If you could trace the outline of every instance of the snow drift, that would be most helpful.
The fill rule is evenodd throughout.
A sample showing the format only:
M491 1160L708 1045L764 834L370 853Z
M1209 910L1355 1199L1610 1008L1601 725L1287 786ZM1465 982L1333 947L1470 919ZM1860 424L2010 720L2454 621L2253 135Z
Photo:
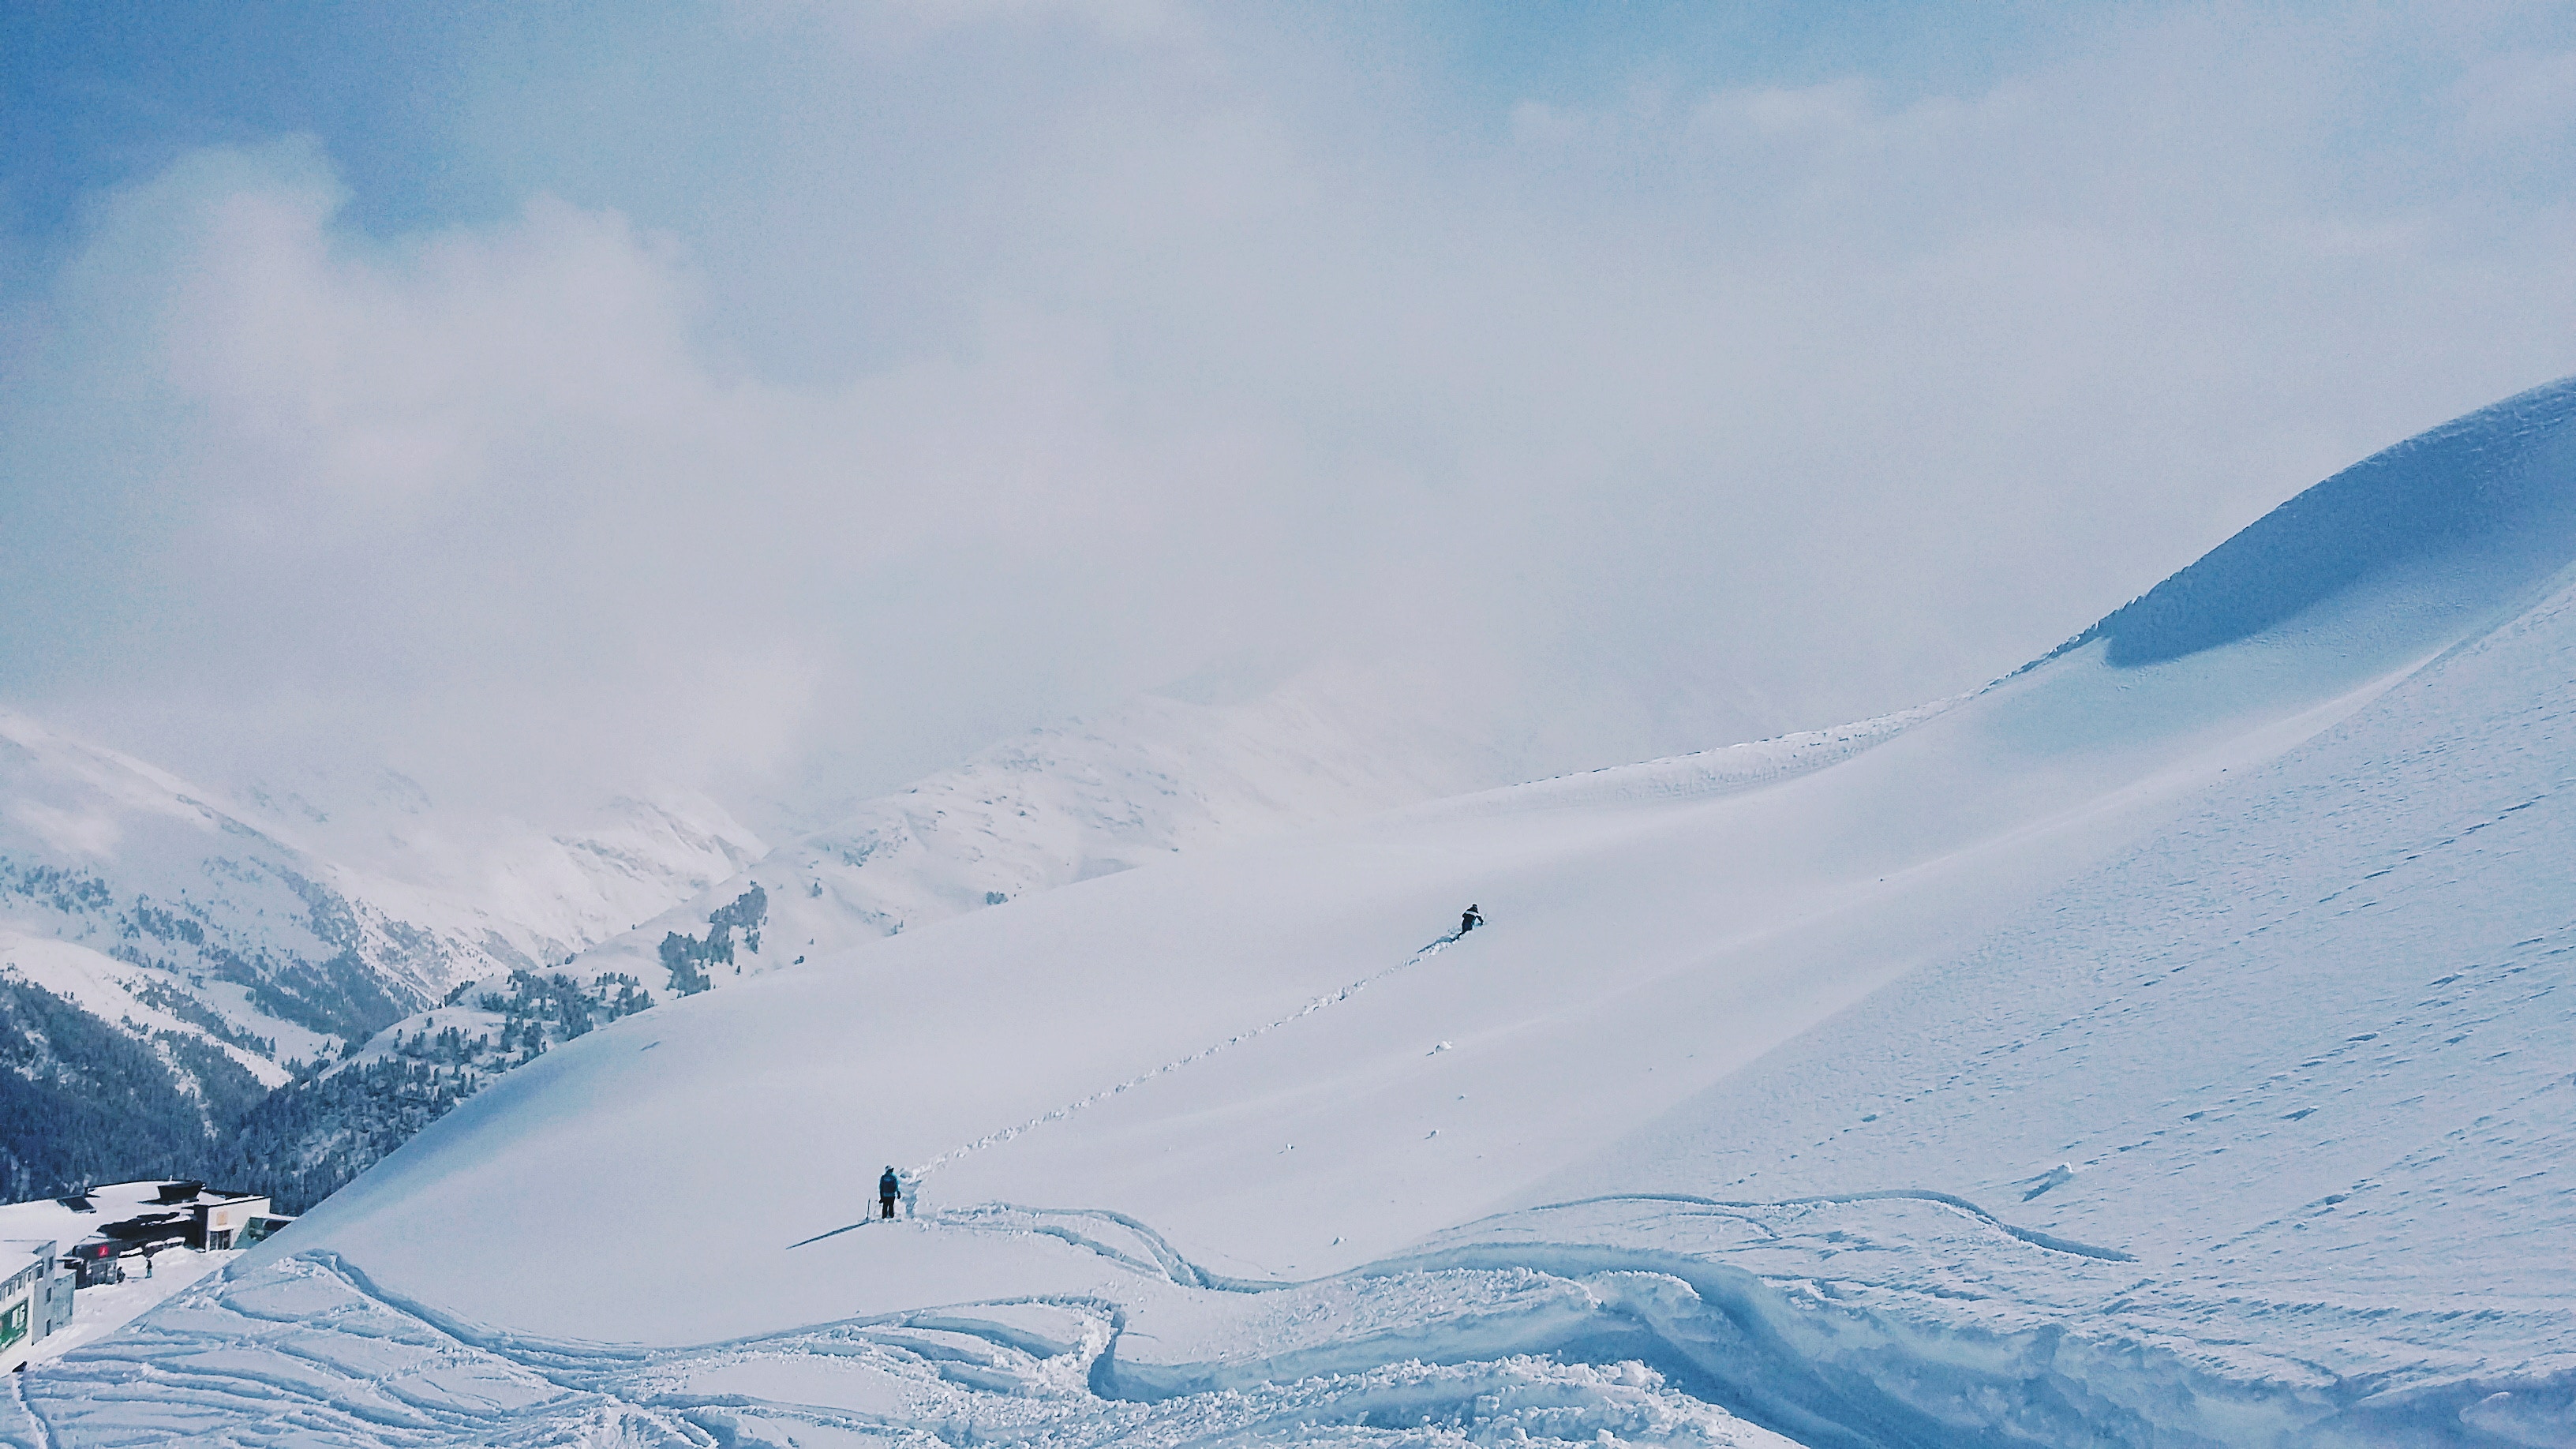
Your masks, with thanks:
M1610 1437L1719 1444L2550 1444L2576 1441L2570 1025L2576 998L2576 796L2565 682L2576 669L2576 384L2491 407L2325 481L2047 658L1964 701L1744 770L1668 761L1475 796L1155 865L976 913L617 1022L512 1073L227 1274L23 1386L26 1441L132 1443L155 1426L248 1443L863 1443L906 1431L1075 1443L1362 1437L1421 1443ZM863 1226L877 1169L909 1168L911 1217ZM1491 925L1443 939L1470 899Z

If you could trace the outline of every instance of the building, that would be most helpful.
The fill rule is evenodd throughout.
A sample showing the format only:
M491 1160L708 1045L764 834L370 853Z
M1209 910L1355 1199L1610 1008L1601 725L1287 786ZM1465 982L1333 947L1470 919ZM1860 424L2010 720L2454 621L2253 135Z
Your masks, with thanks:
M75 1287L120 1281L138 1258L147 1271L152 1256L168 1249L227 1250L264 1236L283 1220L270 1216L267 1196L210 1189L195 1180L133 1182L100 1187L81 1194L0 1207L0 1241L49 1241L62 1247L59 1257L72 1268Z
M0 1240L0 1373L22 1369L36 1344L72 1320L73 1279L58 1269L57 1244L53 1239Z

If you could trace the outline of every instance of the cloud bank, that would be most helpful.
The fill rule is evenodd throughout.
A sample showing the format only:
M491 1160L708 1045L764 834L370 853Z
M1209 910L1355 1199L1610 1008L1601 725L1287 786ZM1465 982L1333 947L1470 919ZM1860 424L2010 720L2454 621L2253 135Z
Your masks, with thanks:
M1645 61L1584 87L1460 75L1405 16L995 4L651 11L611 28L527 25L475 51L451 159L502 205L419 227L363 224L328 135L207 149L95 198L71 256L10 318L0 428L0 627L9 699L191 769L324 756L394 760L451 795L569 800L656 780L740 790L882 788L1014 728L1240 660L1356 660L1391 710L1435 715L1557 769L1834 722L1970 687L2047 648L2327 471L2445 417L2576 368L2575 42L2533 24L2381 16L2312 23L2192 10L2130 16L2006 54L1972 87L1875 74L1717 83Z

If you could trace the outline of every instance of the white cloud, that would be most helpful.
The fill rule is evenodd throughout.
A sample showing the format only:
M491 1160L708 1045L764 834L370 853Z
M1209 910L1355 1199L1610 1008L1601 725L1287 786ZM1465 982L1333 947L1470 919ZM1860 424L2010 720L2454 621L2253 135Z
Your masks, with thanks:
M1436 709L1565 766L1851 717L1965 687L2055 642L2313 478L2379 444L2576 365L2563 192L2531 183L2531 141L2482 171L2476 135L2550 136L2543 85L2422 89L2429 125L2369 132L2339 81L2392 43L2184 19L2135 26L1966 94L1903 95L1869 77L1795 86L1635 86L1600 104L1521 97L1484 114L1374 51L1364 60L1226 16L1144 8L1109 22L970 5L963 16L759 9L705 32L641 36L651 67L538 54L476 106L464 133L527 197L505 218L389 237L357 228L315 143L204 153L110 201L50 300L50 342L16 359L0 444L20 536L0 541L22 701L100 722L147 754L229 739L393 754L414 771L503 793L614 788L643 775L737 782L827 752L883 784L1010 728L1247 654L1368 657ZM2547 62L2464 44L2464 66L2545 75ZM2386 173L2437 152L2451 170L2410 188Z

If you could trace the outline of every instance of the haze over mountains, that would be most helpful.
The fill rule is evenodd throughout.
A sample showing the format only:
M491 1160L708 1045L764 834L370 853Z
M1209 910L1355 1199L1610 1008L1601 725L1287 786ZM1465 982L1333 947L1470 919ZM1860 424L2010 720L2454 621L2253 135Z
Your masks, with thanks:
M13 992L13 1103L0 1166L17 1197L71 1190L103 1173L211 1174L273 1192L295 1210L326 1194L499 1072L622 1012L1029 893L1133 867L1178 851L1401 804L1511 778L1504 754L1429 724L1354 709L1335 699L1336 671L1314 668L1249 699L1195 703L1149 695L1097 719L1037 729L771 849L710 799L682 795L610 801L579 834L547 834L505 817L442 808L392 770L356 782L307 780L299 791L251 780L228 797L13 715L1 717L0 988Z
M549 836L503 822L440 819L409 782L389 781L391 802L360 821L262 790L238 801L13 714L0 714L0 989L10 993L6 1133L0 1135L0 1174L15 1197L66 1191L107 1173L243 1171L227 1148L269 1090L332 1059L464 979L556 959L678 896L741 868L759 843L708 801L615 802L578 835ZM364 867L314 847L319 841L372 847ZM471 845L438 837L442 827L479 826L493 834Z
M2557 1247L2576 1226L2567 1045L2576 1021L2569 672L2576 667L2576 381L2513 398L2338 473L2047 657L1961 702L1775 746L1609 769L1225 844L1208 822L1289 793L1246 763L1195 793L1103 737L1006 748L856 829L792 843L672 916L663 933L761 890L763 943L700 991L597 1026L507 1074L233 1269L0 1402L19 1441L73 1447L185 1431L235 1442L868 1444L911 1434L1048 1443L1629 1441L1753 1445L2554 1445L2576 1439L2576 1285ZM862 840L908 864L865 912L975 905L955 884L1069 882L824 954L820 921L780 900L860 901ZM905 1220L873 1223L867 1187L889 1159L910 1183ZM1321 769L1308 819L1365 792ZM805 963L774 966L789 920L816 942ZM1085 881L1175 842L1203 847ZM1471 898L1490 924L1450 932Z

